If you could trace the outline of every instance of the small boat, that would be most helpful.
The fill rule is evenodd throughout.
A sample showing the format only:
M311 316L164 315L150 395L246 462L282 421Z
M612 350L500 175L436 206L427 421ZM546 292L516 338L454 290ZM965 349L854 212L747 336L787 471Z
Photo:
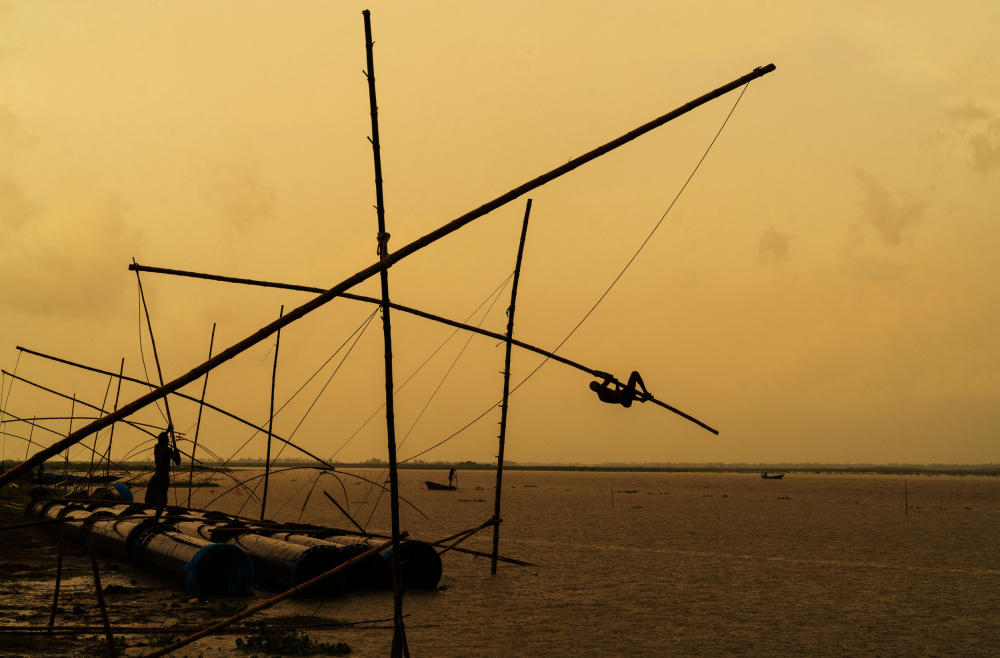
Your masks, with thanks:
M455 490L458 488L452 485L442 484L430 481L425 481L426 487L430 490Z
M762 479L781 479L784 477L784 473L775 475L770 475L766 472L765 472L761 474Z

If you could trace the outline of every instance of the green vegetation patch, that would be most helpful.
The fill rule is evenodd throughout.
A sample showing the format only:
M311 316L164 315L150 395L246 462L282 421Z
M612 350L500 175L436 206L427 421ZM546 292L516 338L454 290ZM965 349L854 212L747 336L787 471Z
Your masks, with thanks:
M257 634L241 637L235 640L236 649L247 654L260 652L269 654L286 655L348 655L351 651L350 646L345 643L323 643L314 641L307 635L303 634L296 630L278 627L274 628L261 627Z

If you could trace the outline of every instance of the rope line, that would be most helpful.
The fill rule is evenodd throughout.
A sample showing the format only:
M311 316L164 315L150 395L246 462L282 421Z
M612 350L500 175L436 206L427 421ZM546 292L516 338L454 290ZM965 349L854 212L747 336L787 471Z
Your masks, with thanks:
M417 369L413 371L405 381L397 387L393 394L394 396L399 393L444 346L461 330L456 328L449 337L444 340L438 348L433 351ZM384 401L381 406L373 412L371 416L334 452L330 458L331 462L346 446L370 421L374 419L385 406ZM465 324L499 291L503 289L513 276L513 272L501 283L499 287L489 294L479 306L469 314L465 320Z
M622 277L644 248L687 187L713 147L749 86L749 81L744 87L719 129L683 185L641 245L622 270L593 306L559 344L551 351L554 355L569 339L589 317ZM502 403L502 398L476 418L448 437L431 447L397 463L404 463L425 454L456 437L488 414L494 408ZM513 394L546 364L551 358L545 357L540 364L510 391L508 395Z

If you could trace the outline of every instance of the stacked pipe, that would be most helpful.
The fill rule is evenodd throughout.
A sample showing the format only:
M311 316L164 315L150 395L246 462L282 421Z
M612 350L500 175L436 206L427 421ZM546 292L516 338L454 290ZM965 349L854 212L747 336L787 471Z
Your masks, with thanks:
M375 545L371 540L316 526L280 526L264 523L247 523L218 512L204 512L182 508L168 508L163 521L157 524L152 517L153 509L144 504L109 501L65 501L38 499L27 505L26 516L42 520L76 519L74 523L64 523L65 536L80 542L85 528L90 531L95 549L142 566L183 577L188 590L197 595L250 595L255 574L265 588L283 591L295 587L365 552ZM390 547L309 591L309 596L337 596L349 591L391 588L391 563L394 551ZM400 545L402 585L411 589L436 589L442 574L442 561L431 545L418 541L405 541Z
M145 506L130 505L98 506L90 510L87 505L42 499L37 499L28 504L25 515L38 521L73 519L73 523L63 523L64 536L83 543L83 532L90 531L95 549L135 563L142 566L184 577L187 589L197 595L248 595L252 593L254 571L252 562L241 550L228 544L189 538L163 525L159 525L152 519L122 519L118 516L145 512Z

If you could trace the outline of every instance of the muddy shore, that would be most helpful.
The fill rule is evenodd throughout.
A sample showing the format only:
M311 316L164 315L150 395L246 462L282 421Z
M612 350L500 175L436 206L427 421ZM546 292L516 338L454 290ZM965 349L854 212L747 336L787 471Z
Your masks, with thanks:
M23 512L26 498L15 490L0 496L0 656L100 656L108 653L90 556L84 547L68 540L63 543L60 586L52 633L44 630L50 623L59 562L59 535L49 527L3 530L7 526L25 523ZM275 594L261 591L250 597L225 597L199 598L185 590L183 583L137 568L125 562L98 554L99 576L118 656L137 656L224 619ZM177 651L174 656L225 655L236 653L235 639L258 632L254 625L266 620L268 624L304 629L315 641L339 642L335 627L349 622L318 616L307 618L284 616L279 606L232 625L227 632L204 639Z

